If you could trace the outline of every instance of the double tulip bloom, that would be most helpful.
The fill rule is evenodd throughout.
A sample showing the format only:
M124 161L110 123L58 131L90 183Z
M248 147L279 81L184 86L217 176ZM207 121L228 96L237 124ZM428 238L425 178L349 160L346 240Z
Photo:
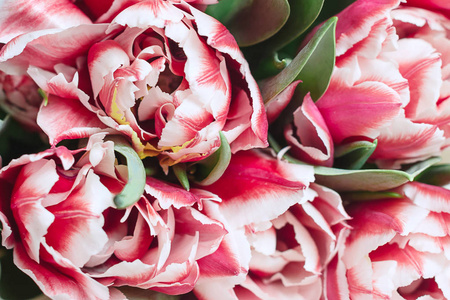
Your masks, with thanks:
M338 21L336 29L336 64L329 87L324 95L314 103L308 94L305 98L303 104L294 114L294 123L286 128L285 136L292 149L292 153L300 159L318 165L332 166L333 156L338 148L356 141L377 141L377 146L369 160L384 168L400 168L401 164L414 163L440 154L449 144L448 125L450 118L448 63L450 58L448 35L450 31L450 20L441 14L415 7L399 6L399 1L385 1L375 3L371 1L357 1L338 15Z
M449 189L414 181L375 193L339 193L315 182L314 166L335 167L335 157L344 147L360 141L377 144L368 162L380 168L395 169L439 155L450 145L450 41L450 6L439 1L358 0L339 13L336 31L336 60L329 87L318 100L308 94L293 114L291 123L281 130L288 147L277 154L267 146L268 124L263 99L248 65L230 31L201 9L216 1L204 0L88 1L42 1L19 0L5 8L0 19L0 106L16 120L39 132L49 143L49 149L15 158L0 168L0 214L2 245L14 252L14 264L33 279L45 295L51 298L96 299L125 299L137 291L145 295L153 291L176 295L192 292L200 299L388 299L411 299L427 295L432 299L450 298ZM128 157L118 150L122 144L138 162L141 182L135 201L119 208L115 200L129 189L137 176ZM206 183L194 177L202 162L212 168L216 178ZM282 105L275 108L267 106L270 122L281 112ZM283 159L285 151L303 162L294 164ZM294 81L283 96L291 96L298 81Z

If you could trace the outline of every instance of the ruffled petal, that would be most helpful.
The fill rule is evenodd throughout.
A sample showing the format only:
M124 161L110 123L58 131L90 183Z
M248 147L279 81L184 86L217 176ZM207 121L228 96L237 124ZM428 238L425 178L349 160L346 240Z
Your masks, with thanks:
M52 28L67 28L76 26L82 24L91 24L90 19L85 15L69 0L46 0L42 1L22 0L8 0L1 3L0 10L0 43L6 43L16 36L33 31Z
M220 207L222 213L231 223L235 227L272 220L285 211L292 205L307 200L304 191L312 179L312 169L308 166L289 164L259 153L252 151L241 151L233 156L227 169L220 179L213 184L205 188L217 195L222 199Z

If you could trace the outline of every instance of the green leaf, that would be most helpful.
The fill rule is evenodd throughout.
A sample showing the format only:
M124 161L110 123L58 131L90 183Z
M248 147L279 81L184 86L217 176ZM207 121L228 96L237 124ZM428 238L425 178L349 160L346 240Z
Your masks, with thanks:
M121 192L114 197L114 203L118 209L124 209L132 205L138 201L144 192L144 188L146 183L146 171L142 162L140 158L133 148L129 145L126 141L116 137L110 138L114 143L114 150L120 154L125 157L128 170L128 181Z
M237 13L242 9L250 5L251 5L252 0L222 0L217 3L218 4L210 5L206 8L205 12L219 21L223 24L229 23L232 18Z
M273 77L260 82L261 91L265 104L274 99L279 94L291 83L296 80L303 80L296 89L300 92L299 97L293 98L285 111L287 116L292 115L293 111L301 105L304 96L307 92L311 92L311 97L316 100L324 93L328 86L334 66L335 58L335 30L337 18L333 17L323 24L308 43L297 55L288 66L277 75Z
M277 52L276 52L271 56L269 56L262 60L257 66L253 73L255 79L265 78L276 75L288 65L289 65L292 60L288 58L285 58L280 60Z
M236 40L239 46L243 47L253 45L265 40L272 36L279 31L288 19L290 12L289 2L286 0L261 0L241 1L241 3L231 0L223 0L219 2L220 8L209 8L208 12L218 17L218 20L224 24L232 34ZM228 12L224 12L226 6L229 8Z
M320 167L322 166L315 167L316 182L323 185L340 192L345 191L383 191L397 187L407 182L412 181L421 173L426 169L440 161L440 158L433 157L417 164L405 171L397 170L376 169L358 170L350 170L334 168Z
M220 138L221 144L219 148L211 155L207 158L198 162L193 166L196 168L195 173L196 180L198 184L203 185L209 185L215 182L222 176L229 164L231 159L231 153L230 146L224 134L220 131Z
M277 51L294 40L307 30L310 27L321 11L324 1L322 0L289 0L290 12L289 18L282 28L273 36L257 46L267 52Z
M340 168L355 170L359 169L365 164L367 160L372 154L376 148L377 144L377 139L372 142L366 141L358 141L336 147L335 152L335 161L334 166Z
M444 164L440 165L432 166L420 174L415 180L421 182L433 185L440 186L446 185L450 183L450 164Z
M353 202L358 201L368 201L382 199L388 199L401 198L404 196L398 193L386 191L375 192L361 191L357 191L355 192L347 192L341 193L342 199Z
M186 165L184 164L177 164L171 167L173 168L174 173L178 180L185 190L189 191L190 187L189 181L186 170Z

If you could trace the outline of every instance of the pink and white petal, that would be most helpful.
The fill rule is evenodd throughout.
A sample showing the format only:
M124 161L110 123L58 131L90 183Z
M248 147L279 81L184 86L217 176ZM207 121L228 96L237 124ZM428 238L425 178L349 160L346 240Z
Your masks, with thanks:
M9 249L13 248L16 242L12 233L12 227L10 222L9 219L4 212L5 212L5 208L1 207L0 216L0 220L2 227L2 233L1 231L2 238L2 245L8 249ZM4 186L5 181L1 180L0 181L0 187L2 191L6 191L9 187ZM4 203L8 202L3 198L5 197L0 196L0 201L4 202Z
M133 234L129 236L124 237L122 240L118 241L114 244L114 254L119 260L131 262L140 258L148 251L150 245L153 240L150 234L150 231L148 226L141 215L139 215L136 222Z
M195 138L198 132L211 123L215 121L213 117L201 104L192 96L184 100L175 110L173 118L166 123L166 125L162 131L161 137L158 143L158 147L170 147L181 146L187 142Z
M265 148L265 144L255 133L253 127L258 125L251 123L252 121L251 117L255 108L252 107L251 100L245 90L241 89L237 89L235 88L233 98L230 104L226 122L223 126L222 130L227 139L231 144L230 146L233 153L240 150L245 150L257 147Z
M250 271L254 274L260 277L265 277L269 276L269 277L279 273L291 262L281 255L266 255L261 253L257 251L252 251L252 258L250 262ZM284 252L296 252L295 250L291 249ZM298 274L302 273L301 266L298 270ZM303 257L297 252L297 256Z
M248 280L241 285L244 286L263 299L279 299L285 300L296 299L303 300L316 299L320 299L322 291L321 281L318 279L306 284L296 285L286 285L286 283L279 280L272 282L268 282L256 278L252 278L255 284L259 288L259 292L255 287L248 284ZM269 298L264 295L270 295ZM251 279L251 277L247 277L247 279Z
M212 50L198 35L193 29L191 29L183 44L180 44L187 58L184 71L186 80L188 81L191 91L195 94L198 99L197 101L206 106L215 119L220 120L225 118L228 112L228 107L231 100L231 87L225 59L222 55Z
M450 296L450 288L448 284L448 283L450 279L450 267L447 265L444 271L439 274L438 273L435 277L435 280L445 297L446 298L448 299Z
M412 234L408 235L408 245L420 252L439 253L441 254L444 253L447 260L450 256L450 236L439 237L435 237L424 234L418 234Z
M327 266L323 272L323 283L324 281L323 296L324 300L343 300L350 299L348 283L346 276L346 270L345 266L342 261L336 255L333 259Z
M276 120L281 113L284 109L289 103L294 93L297 86L301 81L297 80L288 85L285 89L272 100L264 105L265 107L267 115L268 122L269 124Z
M390 19L389 15L391 10L399 5L400 1L398 0L384 0L376 3L369 0L365 0L361 1L358 1L348 7L340 13L338 15L339 21L336 28L336 53L338 57L343 54L354 46L355 44L368 37L373 27L379 20Z
M11 195L11 209L23 243L24 249L33 260L39 263L40 259L39 253L41 245L48 230L55 218L49 211L42 206L41 201L49 192L58 179L55 162L52 160L43 159L38 161L29 163L21 169Z
M49 94L48 104L42 106L38 114L37 123L48 136L49 138L50 144L55 145L64 139L74 139L88 137L93 134L103 131L107 131L106 125L101 122L97 116L97 115L87 109L77 100L60 98Z
M68 28L83 24L91 24L90 19L69 0L62 1L58 0L47 0L38 2L30 0L7 0L2 2L0 10L0 43L6 43L15 37L28 32L52 28Z
M116 42L112 40L106 40L95 44L90 47L88 57L88 64L94 98L97 97L105 82L104 77L114 72L120 67L127 67L130 63L128 56L124 49Z
M353 57L366 58L372 60L383 54L383 52L396 51L398 38L395 29L392 25L392 19L385 17L378 20L373 23L367 36L363 37L361 36L362 39L356 42L351 48L347 49L345 53L343 52L338 55L336 62L336 66L340 67L350 59L355 58ZM347 37L343 32L339 38L341 41ZM341 44L339 45L340 51L345 46Z
M450 204L450 190L440 187L426 184L418 182L412 182L407 184L406 184L400 188L400 191L417 205L425 208L433 212L443 212L450 213L449 202Z
M224 237L218 249L210 255L198 260L197 262L201 271L201 276L204 280L205 284L211 282L222 281L222 277L224 282L233 283L241 282L247 274L251 257L250 245L243 229L235 229L230 227L226 218L220 212L219 204L211 201L206 201L204 204L204 211L206 215L222 223L228 232Z
M191 12L195 19L198 32L201 36L207 37L207 44L222 53L227 54L240 65L239 70L246 82L247 82L250 93L250 99L253 110L251 117L251 128L253 132L263 145L267 146L267 130L268 124L265 110L261 94L256 82L252 76L247 62L243 56L234 38L228 30L219 22L213 18L198 10L191 8ZM233 81L233 75L231 75L232 79ZM238 78L241 76L235 76Z
M276 250L277 237L275 228L271 226L268 229L258 230L255 228L252 229L252 233L248 237L253 249L258 252L266 256L274 254Z
M291 172L283 169L295 168L295 165L291 165L254 151L240 151L233 156L227 169L219 180L204 188L218 195L222 200L220 207L221 213L229 220L233 227L238 227L271 220L282 214L292 205L299 202L305 201L305 196L304 191L309 183L308 181L298 181L282 175Z
M108 7L107 11L104 11L106 7L102 6L101 10L95 9L100 13L102 13L95 22L100 23L110 23L114 18L118 14L122 11L131 6L137 3L141 2L141 0L114 0L112 1L108 1Z
M42 90L49 94L63 98L79 100L86 108L91 109L91 105L89 103L89 96L83 91L78 87L79 74L75 72L72 78L68 80L66 74L62 73L55 74L42 69L30 66L27 72L30 76L38 85Z
M349 267L346 265L347 270L345 275L348 283L349 295L350 293L350 299L373 300L373 271L372 264L368 256L362 256L360 260L353 263L353 267ZM395 270L396 262L389 262L385 266L385 274L391 275Z
M316 165L321 165L331 167L333 162L334 150L334 146L331 135L325 122L319 110L312 100L308 93L304 98L302 106L297 109L293 114L296 131L295 134L292 126L285 129L285 137L288 143L291 147L290 152L297 158L308 163Z
M101 251L109 239L103 229L104 221L102 212L109 207L113 207L113 196L109 190L100 182L100 178L96 174L89 172L81 186L73 191L66 200L57 204L46 208L55 216L55 220L49 228L46 237L46 243L60 253L65 259L70 260L73 265L80 268L84 266L89 260L94 255Z
M176 234L182 235L195 236L197 231L199 234L199 241L195 261L213 253L217 250L227 232L227 231L221 223L209 218L198 211L190 207L184 207L174 211L176 223Z
M346 242L346 249L343 259L348 268L352 268L360 260L374 250L392 240L397 234L406 235L414 231L421 222L428 214L428 210L422 208L414 205L408 199L397 199L394 202L387 199L372 202L361 205L355 205L348 208L349 215L354 218L347 223L353 228Z
M155 272L161 270L166 263L172 248L172 241L174 237L175 231L174 232L175 224L173 210L170 208L165 211L156 212L155 210L147 200L143 201L141 197L141 199L136 206L146 221L150 229L151 235L157 237L158 247L151 250L140 259L146 264L155 266Z
M372 262L373 276L373 294L376 295L382 299L391 299L395 300L395 294L398 287L395 283L395 273L398 269L399 265L394 263L390 259L385 261L380 261Z
M14 262L16 266L33 279L45 295L53 298L88 299L94 297L105 300L109 299L109 293L108 288L80 271L80 269L73 266L69 261L62 257L50 247L46 247L43 254L47 259L43 260L39 263L29 258L20 244L14 248Z
M436 212L430 211L428 215L417 228L414 232L417 233L421 233L425 234L430 237L443 237L450 236L450 214L440 212Z
M421 277L426 278L430 278L441 272L446 263L445 257L438 255L424 252L420 252L407 245L402 249L396 244L386 244L370 254L370 257L373 262L393 260L398 263L393 278L393 282L395 287L405 286L408 285L415 280Z
M188 292L192 290L199 275L199 267L194 261L196 255L199 235L197 234L193 236L183 236L175 235L173 242L174 246L166 264L161 271L148 281L139 280L139 282L135 286L143 288L151 288L154 290L172 294L179 294Z
M360 77L355 81L354 85L364 82L379 82L383 83L397 93L399 96L400 101L403 107L407 106L410 101L410 82L404 78L402 73L399 71L399 67L397 63L390 59L369 59L361 57L357 58L359 68L361 72ZM379 72L381 68L384 72Z
M118 24L125 26L132 27L147 28L153 26L160 28L162 28L171 22L176 23L180 22L183 19L184 15L183 11L174 6L172 2L168 2L163 0L157 0L153 1L147 1L138 3L128 7L123 10L112 20L111 25ZM122 1L122 6L124 3L126 1Z
M422 123L414 123L404 117L400 116L393 120L390 126L382 129L378 138L378 143L376 148L370 159L375 161L381 168L400 168L401 164L411 163L426 159L433 156L439 156L444 145L445 140L443 131L436 126Z
M296 241L284 241L283 238L286 239L293 238L288 236L284 237L280 232L280 237L284 242L289 243L293 242L300 245L301 251L304 257L304 265L303 267L305 270L314 274L320 274L321 268L319 253L315 242L312 236L301 222L289 211L279 217L273 221L275 229L279 230L289 224L293 228L295 236L293 237Z
M194 289L194 293L198 300L206 300L210 299L223 300L236 300L240 299L236 296L234 289L236 283L234 282L237 277L233 278L221 278L212 280L210 279L205 279L200 277L196 284Z
M147 177L146 181L145 192L153 197L158 201L158 205L163 209L167 209L172 206L178 209L182 207L191 206L199 200L193 192L187 191L179 186L164 182L151 177Z
M310 188L317 192L317 196L312 202L313 206L318 210L319 210L323 217L327 220L328 224L333 225L340 223L345 220L352 219L347 213L344 208L342 200L338 193L324 186L319 185L315 183L311 183Z
M17 74L23 74L28 68L31 65L47 70L52 70L55 65L61 63L74 66L77 58L86 54L89 48L95 43L107 37L105 33L107 26L106 24L88 24L66 29L52 29L34 32L16 37L1 49L0 54L0 69L8 73Z
M343 83L347 80L339 77L345 75L345 72L336 71L327 92L315 103L326 123L335 143L340 143L347 138L357 136L363 136L373 139L378 136L380 129L390 124L395 117L400 113L402 103L399 94L394 90L385 84L380 82L363 82L350 86Z
M418 123L424 120L433 120L436 114L436 105L439 98L440 90L442 83L441 70L442 62L439 53L428 43L419 39L410 38L410 39L405 38L398 41L399 46L398 50L392 53L386 54L387 57L396 61L400 72L404 78L408 80L410 93L410 102L405 108L405 114L407 118Z

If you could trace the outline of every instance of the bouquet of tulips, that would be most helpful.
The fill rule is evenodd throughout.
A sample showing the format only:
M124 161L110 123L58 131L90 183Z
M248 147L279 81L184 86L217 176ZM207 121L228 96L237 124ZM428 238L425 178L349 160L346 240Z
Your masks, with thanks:
M1 246L0 299L191 299L210 300L255 299L270 300L450 299L450 155L447 149L450 145L450 3L446 0L48 0L0 0L0 212Z

